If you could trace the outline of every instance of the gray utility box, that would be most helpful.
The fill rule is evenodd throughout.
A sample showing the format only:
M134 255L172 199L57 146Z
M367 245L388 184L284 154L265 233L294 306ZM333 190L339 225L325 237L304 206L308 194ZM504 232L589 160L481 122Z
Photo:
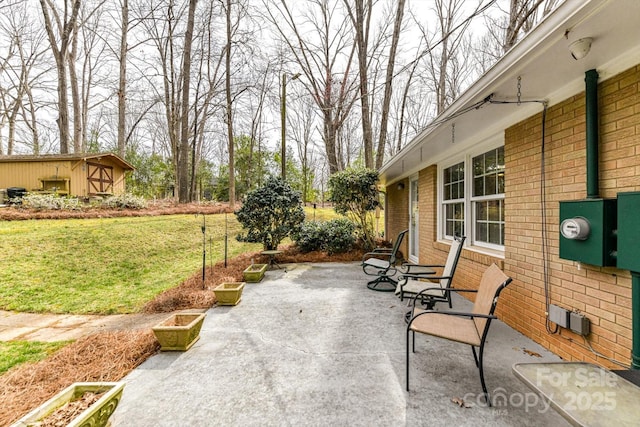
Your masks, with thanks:
M585 199L574 201L560 201L560 221L559 252L560 258L577 261L596 266L616 266L615 256L616 246L615 232L617 220L616 211L617 199ZM587 227L582 226L583 230L579 230L580 226L585 224L585 219Z

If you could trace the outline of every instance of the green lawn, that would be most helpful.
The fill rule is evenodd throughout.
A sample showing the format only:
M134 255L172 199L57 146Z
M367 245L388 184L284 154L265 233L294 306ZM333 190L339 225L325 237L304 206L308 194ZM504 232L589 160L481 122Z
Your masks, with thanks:
M202 216L188 215L91 219L0 221L0 309L27 312L69 313L82 314L95 313L104 314L136 312L147 302L164 290L176 286L202 267ZM225 214L206 216L207 234L207 265L224 259ZM261 244L240 243L234 238L241 228L233 214L227 214L228 258L242 253L262 250ZM317 208L316 220L322 221L337 217L331 208ZM313 208L306 208L308 219L313 220Z
M69 343L68 341L50 343L42 342L34 342L16 341L4 342L0 341L0 375L4 373L14 366L26 362L35 362L43 359Z
M202 217L193 215L175 215L171 216L57 220L0 221L0 309L28 312L73 313L100 313L105 314L135 312L161 291L177 285L196 271L202 264ZM207 252L214 262L224 258L225 215L207 215ZM259 250L261 245L240 243L234 238L240 228L233 214L228 214L229 258L243 252Z

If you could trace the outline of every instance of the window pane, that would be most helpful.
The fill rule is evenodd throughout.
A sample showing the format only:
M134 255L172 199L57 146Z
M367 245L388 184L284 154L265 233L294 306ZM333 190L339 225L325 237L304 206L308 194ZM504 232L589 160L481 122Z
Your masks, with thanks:
M474 179L474 196L480 196L484 195L484 178L485 177L481 176Z
M485 154L485 173L495 173L497 170L497 158L496 151L493 150Z
M486 242L487 240L487 227L486 223L480 223L476 224L476 239L477 241Z
M486 221L487 219L487 212L486 203L484 202L479 202L477 203L476 204L476 219L479 221Z
M482 154L481 156L475 157L473 160L473 170L474 176L479 176L483 174L484 172L484 157Z
M500 208L501 202L497 200L493 200L495 201L489 201L488 204L488 214L489 212L488 219L490 221L494 221L499 222L501 219L501 210Z
M485 190L484 195L491 195L496 194L496 175L494 174L490 174L485 177Z
M502 194L506 191L504 189L505 187L504 178L505 180L504 173L504 172L497 174L498 183L497 181L498 188L497 191L498 194Z
M500 234L501 229L501 225L498 223L490 223L489 226L489 230L488 243L497 244L502 244L501 233Z

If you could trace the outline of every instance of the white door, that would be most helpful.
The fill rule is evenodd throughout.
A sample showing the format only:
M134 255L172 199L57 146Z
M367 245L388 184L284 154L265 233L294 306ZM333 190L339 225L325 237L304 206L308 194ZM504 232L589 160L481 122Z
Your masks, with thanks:
M410 196L409 205L409 260L417 264L419 255L419 211L418 177L414 176L410 178L409 198Z

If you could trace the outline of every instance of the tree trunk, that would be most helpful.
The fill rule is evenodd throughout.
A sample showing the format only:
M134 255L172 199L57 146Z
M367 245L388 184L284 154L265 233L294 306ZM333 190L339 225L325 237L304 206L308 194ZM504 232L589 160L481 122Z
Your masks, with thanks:
M189 164L189 93L191 65L191 51L195 18L195 12L197 0L189 0L188 20L185 35L183 61L183 68L182 72L183 78L181 114L181 127L180 146L178 164L179 185L178 192L179 203L185 203L189 202L189 181L188 176L189 172L188 168Z
M127 59L127 40L129 20L128 13L128 0L122 0L121 14L122 15L119 65L118 102L117 146L118 154L123 158L125 157L126 145L126 131L125 127L126 107L126 75L127 69L126 65Z
M380 169L383 163L386 145L388 120L390 104L392 95L395 61L403 17L405 4L405 0L398 0L391 45L390 48L385 80L385 86L381 118L380 130L376 156L375 168Z
M233 116L232 107L231 84L231 48L232 36L231 13L231 0L227 0L226 5L226 28L227 42L225 55L225 64L226 68L225 79L226 103L226 119L228 138L229 168L229 204L231 209L235 209L235 179L234 156Z

